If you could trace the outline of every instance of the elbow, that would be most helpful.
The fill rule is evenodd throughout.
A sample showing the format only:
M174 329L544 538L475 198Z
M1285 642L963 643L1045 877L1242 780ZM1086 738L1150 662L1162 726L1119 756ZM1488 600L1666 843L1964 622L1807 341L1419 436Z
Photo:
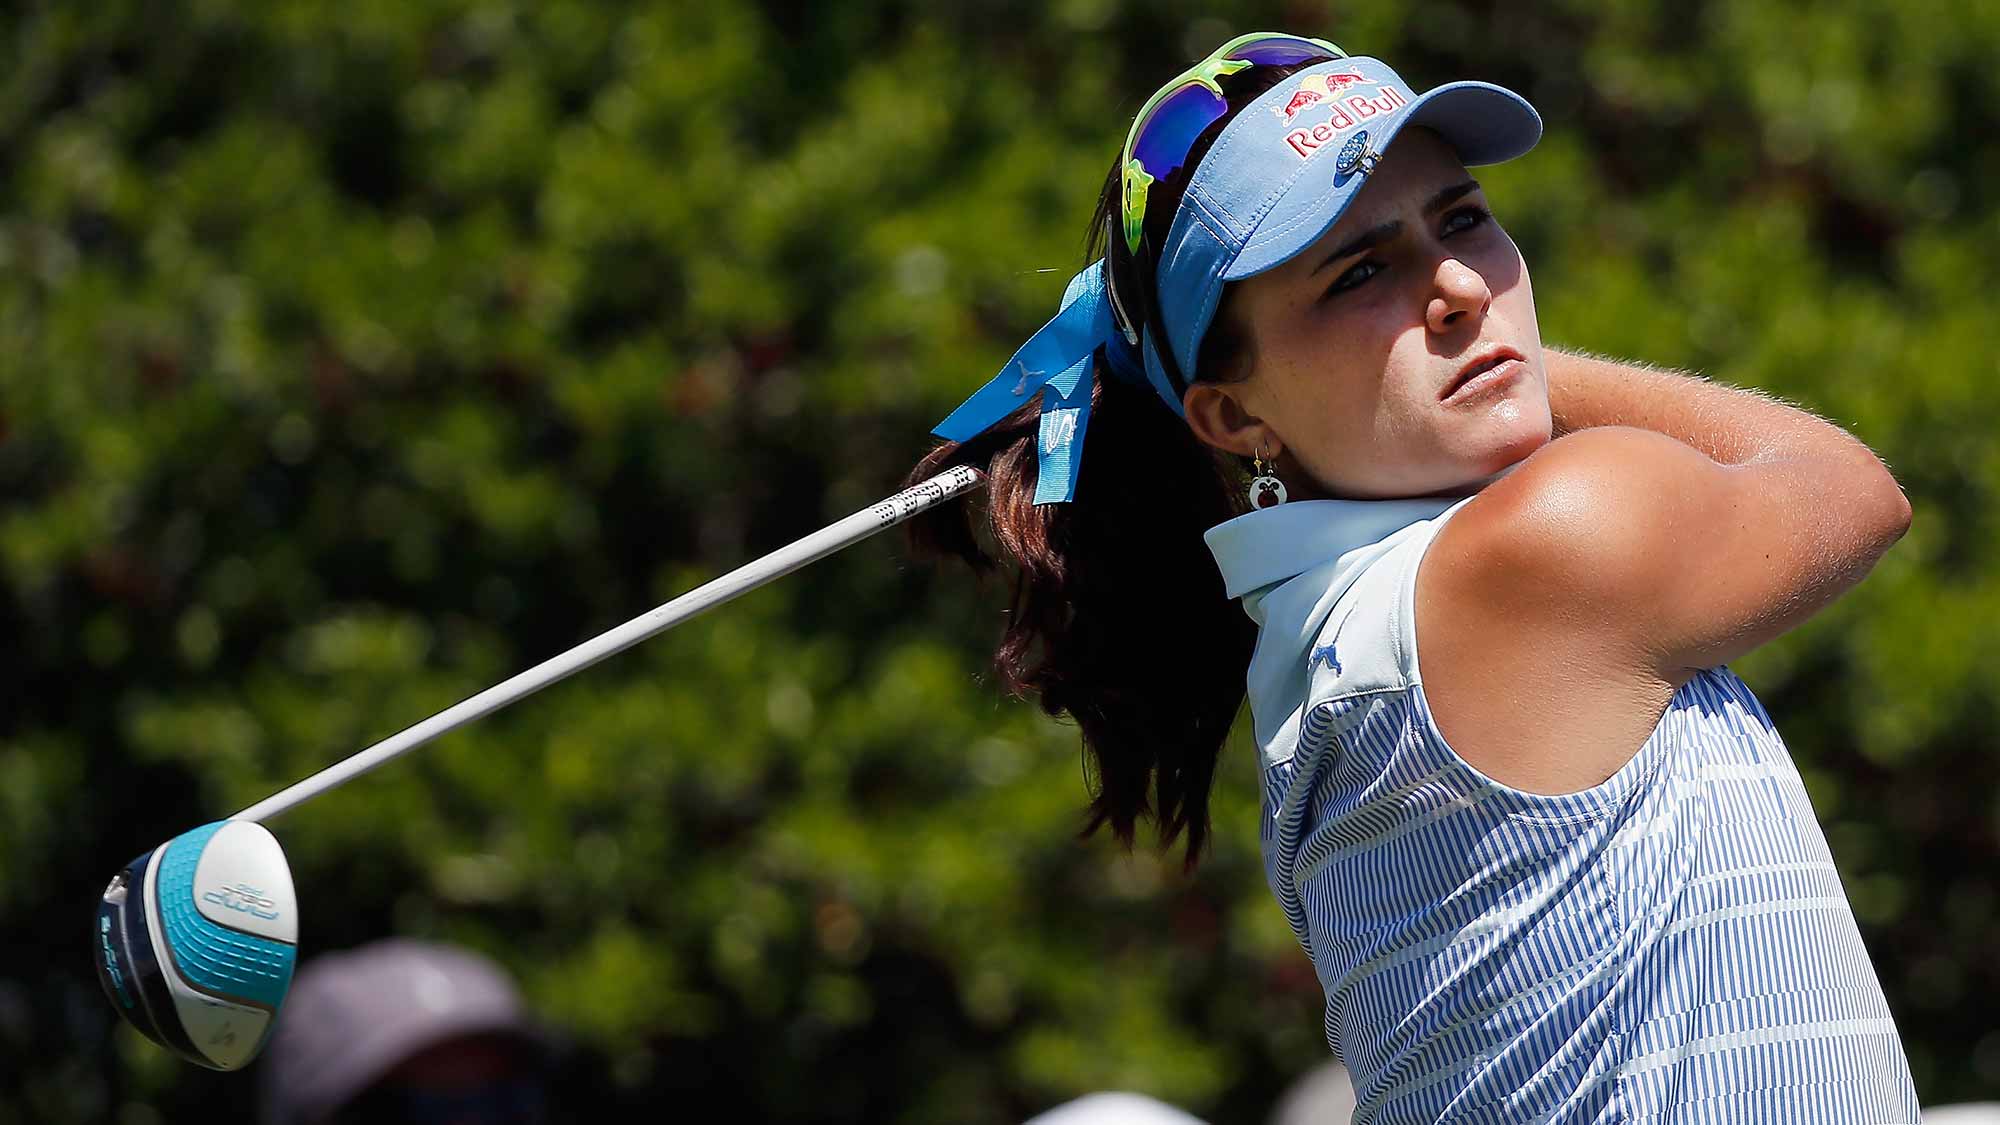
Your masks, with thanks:
M1910 528L1913 516L1913 510L1910 502L1900 485L1894 483L1892 478L1891 490L1893 495L1893 504L1891 525L1893 539L1900 539Z
M1908 532L1913 518L1912 506L1905 492L1887 467L1871 455L1875 477L1868 491L1870 502L1869 506L1879 551L1885 551Z
M1889 489L1889 510L1887 516L1887 528L1886 545L1892 545L1906 534L1910 528L1913 516L1913 509L1907 496L1899 485L1892 480Z

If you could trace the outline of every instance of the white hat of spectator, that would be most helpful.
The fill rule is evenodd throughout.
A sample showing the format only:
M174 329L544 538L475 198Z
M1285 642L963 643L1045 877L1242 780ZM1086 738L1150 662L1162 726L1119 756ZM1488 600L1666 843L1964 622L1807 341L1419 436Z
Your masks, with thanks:
M1201 1120L1165 1103L1141 1094L1126 1092L1098 1092L1064 1103L1030 1119L1023 1125L1206 1125Z
M2000 1102L1983 1102L1979 1103L1964 1103L1924 1108L1922 1114L1923 1125L2000 1125Z

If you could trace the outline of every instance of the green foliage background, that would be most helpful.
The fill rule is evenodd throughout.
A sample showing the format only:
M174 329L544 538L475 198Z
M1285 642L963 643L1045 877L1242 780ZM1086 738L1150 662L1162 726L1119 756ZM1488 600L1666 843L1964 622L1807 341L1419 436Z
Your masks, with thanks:
M1844 1L1338 4L839 0L829 4L103 1L10 8L0 78L0 772L0 1120L141 1122L248 1117L255 1081L181 1066L115 1023L92 978L83 928L101 882L125 861L891 490L939 417L1051 312L1128 116L1157 83L1234 31L1279 25L1388 57L1419 87L1470 74L1527 92L1551 127L1535 154L1481 175L1535 271L1545 338L1771 389L1849 425L1894 465L1916 504L1915 529L1855 595L1739 667L1778 717L1807 776L1929 1103L2000 1095L1993 730L2000 677L1994 294L2000 291L2000 6ZM1193 879L1157 855L1074 838L1085 796L1075 733L998 694L983 674L1003 591L915 565L885 536L594 669L277 822L302 895L307 954L397 933L458 939L498 956L577 1046L580 1119L720 1092L749 1119L1007 1122L1092 1088L1140 1088L1218 1121L1259 1121L1285 1081L1323 1058L1317 983L1262 884L1251 746L1240 737L1223 763L1212 855Z

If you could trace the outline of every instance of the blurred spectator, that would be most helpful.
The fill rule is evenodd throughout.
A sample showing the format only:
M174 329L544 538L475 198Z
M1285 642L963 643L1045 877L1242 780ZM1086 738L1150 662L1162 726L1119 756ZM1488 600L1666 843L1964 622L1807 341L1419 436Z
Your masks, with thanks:
M1923 1125L2000 1125L2000 1102L1981 1102L1925 1107L1922 1118Z
M1141 1094L1125 1092L1098 1092L1066 1102L1030 1119L1023 1125L1205 1125L1201 1120L1165 1103Z
M1346 1068L1337 1061L1328 1061L1295 1080L1281 1095L1271 1115L1270 1125L1346 1125L1351 1119L1357 1103ZM1165 1103L1140 1094L1103 1091L1067 1102L1030 1119L1023 1125L1203 1125L1201 1120ZM1964 1121L1961 1125L1987 1125L1985 1119Z
M1326 1062L1298 1078L1282 1093L1269 1118L1269 1125L1347 1125L1358 1105L1350 1077L1338 1060ZM1201 1120L1169 1105L1143 1095L1119 1092L1093 1094L1067 1102L1030 1119L1023 1125L1203 1125ZM1922 1125L2000 1125L2000 1101L1927 1107L1923 1112Z
M300 971L261 1065L262 1122L266 1125L539 1125L546 1121L552 1054L550 1039L528 1014L514 985L500 968L485 957L460 948L405 939L389 939L314 959Z
M1338 1060L1329 1060L1296 1079L1281 1096L1270 1117L1270 1125L1344 1125L1352 1119L1357 1102L1349 1074Z

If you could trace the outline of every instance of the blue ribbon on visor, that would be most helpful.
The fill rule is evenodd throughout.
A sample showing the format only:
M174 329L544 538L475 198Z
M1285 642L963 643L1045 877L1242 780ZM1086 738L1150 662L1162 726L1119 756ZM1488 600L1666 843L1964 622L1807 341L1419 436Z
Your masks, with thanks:
M963 402L932 430L937 437L963 443L992 427L1021 407L1035 392L1043 392L1038 437L1038 481L1034 501L1037 505L1073 501L1090 410L1092 358L1102 349L1107 370L1124 381L1153 386L1178 414L1180 401L1163 384L1150 378L1138 355L1116 328L1100 261L1088 265L1068 282L1060 312L1023 344L998 374Z

